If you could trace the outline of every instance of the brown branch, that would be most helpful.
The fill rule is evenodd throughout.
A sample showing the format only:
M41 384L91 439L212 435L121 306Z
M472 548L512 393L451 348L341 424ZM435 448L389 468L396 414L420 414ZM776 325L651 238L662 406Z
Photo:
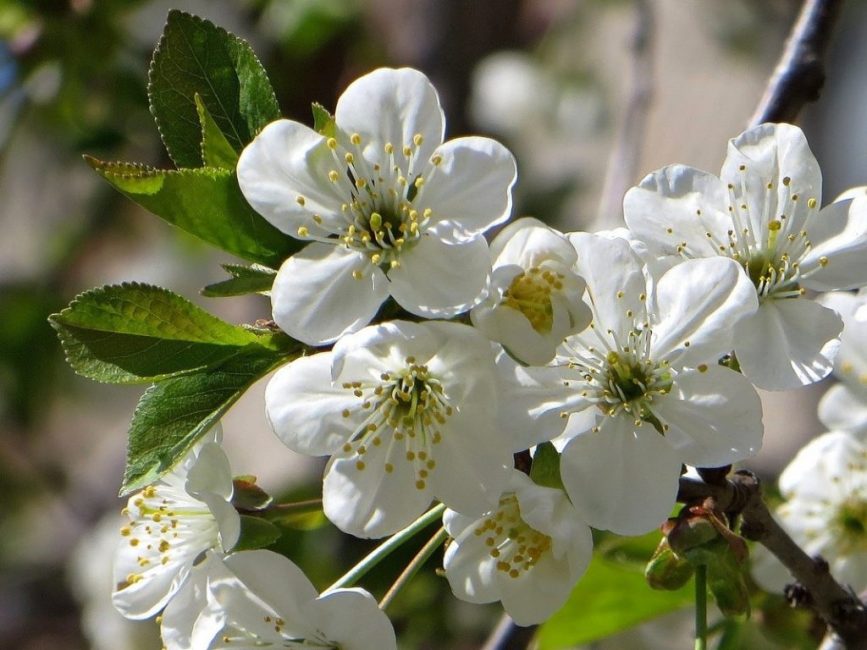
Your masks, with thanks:
M653 92L653 60L655 37L653 10L649 0L635 0L636 23L631 41L631 85L625 111L608 164L596 221L597 226L610 228L622 225L622 211L623 197L629 187L635 183L647 119Z
M852 591L840 585L830 573L828 563L822 559L809 557L782 528L772 516L763 499L759 481L751 472L739 471L724 483L712 485L686 477L681 477L678 501L691 504L712 497L717 508L727 514L741 516L741 534L746 538L760 543L779 559L809 596L809 604L844 644L847 650L867 650L867 608Z
M838 19L843 0L805 0L800 13L787 42L785 49L763 96L750 122L753 126L765 122L793 122L804 104L817 100L825 79L824 58L834 23Z

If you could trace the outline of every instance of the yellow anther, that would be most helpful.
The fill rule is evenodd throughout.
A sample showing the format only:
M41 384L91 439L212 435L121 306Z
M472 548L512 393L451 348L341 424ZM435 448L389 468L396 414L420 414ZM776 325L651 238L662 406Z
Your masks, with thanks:
M297 229L297 233L299 237L305 237L309 236L309 230L306 226L301 226Z
M412 151L410 147L408 146L404 146L402 150L404 156L407 157L411 156Z
M431 159L431 163L435 166L439 166L442 162L443 158L440 154L435 154Z
M379 231L382 226L382 218L381 214L377 212L373 212L370 216L369 221L371 228L375 231Z
M353 270L352 273L352 277L357 280L361 280L363 276L362 272L357 270Z
M329 149L335 150L337 147L337 141L335 138L331 137L327 139L327 145Z
M772 220L770 221L769 222L768 227L770 231L775 232L780 230L782 225L780 221L778 220Z
M296 201L300 206L304 206L306 202L305 198L304 197L299 195L296 199Z
M384 145L384 149L385 153L390 154L388 155L393 154L394 150L393 144L389 142Z
M814 198L809 198L807 204L808 204L808 208L813 209L815 209L817 205L817 200Z
M361 142L361 138L360 134L356 133L353 133L350 137L350 141L351 141L353 145L359 145Z
M422 135L418 133L416 133L413 137L413 142L417 147L422 145L424 139Z
M424 178L420 176L414 181L415 188L419 189L423 186L424 182Z
M330 170L328 174L329 180L333 183L337 182L339 178L339 173L335 170Z
M819 263L821 267L825 267L829 264L829 260L827 256L821 256L819 259Z
M344 159L347 164L353 164L354 160L354 155L350 152L346 152L344 156Z

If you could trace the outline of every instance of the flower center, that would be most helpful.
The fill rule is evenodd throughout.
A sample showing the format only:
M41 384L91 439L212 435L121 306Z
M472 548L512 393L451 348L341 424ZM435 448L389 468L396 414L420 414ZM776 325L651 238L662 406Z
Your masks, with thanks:
M838 507L833 520L833 528L841 554L846 555L854 553L867 551L867 501L856 496L849 499Z
M552 541L550 537L538 532L521 519L518 499L513 494L501 498L497 511L483 520L474 531L475 536L485 536L484 544L489 548L489 555L496 560L496 569L512 578L517 578L533 568L544 554L551 549Z
M564 276L546 269L544 270L538 267L533 267L515 276L508 289L504 292L502 304L521 312L529 321L534 330L541 333L550 333L553 323L553 308L551 302L551 291L562 289Z
M360 407L364 415L350 440L342 446L345 454L356 454L356 469L363 470L367 467L364 458L372 447L388 444L388 458L384 468L387 473L394 473L396 462L408 462L414 469L417 489L424 489L431 471L435 470L434 448L443 441L442 427L454 411L439 380L431 374L426 365L417 363L413 356L405 358L406 366L398 372L385 372L380 377L380 382L348 382L341 385L361 400ZM354 414L346 408L341 415L349 419ZM386 443L381 436L384 430L389 437Z
M138 554L137 563L142 572L128 574L124 583L116 585L117 591L126 588L173 561L177 562L187 558L191 560L201 552L219 546L219 528L215 517L206 504L195 499L184 491L171 485L154 485L146 487L121 513L129 518L129 523L121 528L120 534Z
M298 228L299 237L332 243L339 242L346 247L366 253L372 264L386 270L399 266L401 252L412 246L421 236L432 216L431 209L418 206L424 185L436 171L442 161L442 156L436 153L428 160L420 160L420 149L424 140L422 134L415 134L410 142L398 147L391 143L364 142L360 134L354 133L347 137L331 137L325 140L333 162L327 172L328 183L333 186L340 202L340 212L342 216L329 236L322 238L310 234L323 231L323 217L313 213L311 225ZM306 205L306 198L300 195L295 199L302 206ZM381 154L370 148L381 148Z
M599 382L601 386L603 399L599 407L608 415L614 415L620 411L628 412L635 418L637 426L641 422L647 422L653 425L663 436L668 426L662 424L650 410L650 405L655 395L663 395L669 392L673 383L671 372L666 364L656 364L650 360L639 358L635 353L610 351L606 357L606 364Z
M756 288L759 300L797 298L805 293L799 281L807 276L801 271L799 263L812 247L805 225L814 217L818 208L818 199L811 197L805 200L792 190L792 179L787 176L782 178L780 188L769 182L760 189L748 186L756 181L747 174L747 165L740 165L740 177L736 182L728 184L728 213L733 227L723 235L708 230L705 234L719 255L730 257L742 265ZM675 248L684 257L694 257L695 253L687 241L680 241ZM821 267L828 265L828 259L824 257L819 261ZM703 219L701 208L695 212L699 220ZM671 235L678 236L670 226L666 231Z

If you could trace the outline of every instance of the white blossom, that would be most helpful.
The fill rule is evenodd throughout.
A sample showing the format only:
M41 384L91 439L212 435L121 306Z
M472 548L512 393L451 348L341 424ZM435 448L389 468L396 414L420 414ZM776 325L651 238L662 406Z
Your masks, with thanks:
M225 649L252 650L264 647L333 650L387 650L396 648L396 639L391 623L370 594L359 588L331 590L320 595L302 571L286 557L267 550L254 550L231 554L223 559L212 553L194 570L194 575L167 607L162 620L162 635L166 650L210 650Z
M591 318L589 309L581 300L585 286L584 281L571 270L577 258L575 250L565 237L536 219L522 218L505 227L491 243L493 266L491 281L486 298L470 312L473 325L492 340L499 342L516 358L528 364L543 365L552 359L556 348L567 335L585 329Z
M501 497L498 506L480 518L468 517L448 509L443 518L446 530L454 539L447 547L444 558L445 574L457 598L474 603L501 601L505 610L518 625L529 625L543 622L562 606L589 564L593 546L590 529L577 513L562 489L537 485L525 474L513 469L508 491Z
M498 400L496 371L491 343L470 326L445 322L414 323L397 321L371 326L341 339L331 351L297 359L278 371L266 388L266 411L276 433L287 446L300 453L332 456L326 469L323 490L324 510L329 519L344 531L360 537L380 537L399 530L421 514L434 497L460 512L479 515L495 504L507 480L513 449L494 424Z
M337 103L334 135L323 135L299 123L285 119L270 124L243 150L238 163L239 186L250 204L272 224L289 235L312 242L282 265L271 292L274 321L291 336L312 345L330 342L367 324L390 294L406 310L423 317L449 317L471 308L482 292L490 269L487 245L482 232L508 218L511 208L511 188L516 179L516 164L510 152L493 140L480 137L462 137L443 143L444 121L437 94L427 78L417 70L381 68L351 83Z
M821 208L822 180L820 170L801 130L789 124L764 124L750 129L731 141L720 177L687 166L673 165L651 173L624 198L624 214L629 228L658 254L678 256L685 259L724 256L735 260L755 287L759 308L749 317L735 324L734 349L743 372L759 387L778 390L792 388L818 381L830 373L842 323L834 312L803 296L806 290L823 291L860 287L867 284L867 197L837 201Z
M579 256L576 270L588 282L586 299L594 314L590 329L567 338L548 367L510 367L515 382L503 401L501 426L521 440L525 447L560 436L562 481L574 506L589 525L623 534L641 534L660 524L674 505L681 465L718 466L746 458L760 449L762 434L760 398L745 377L715 363L719 355L731 345L731 324L755 309L755 292L734 261L722 258L691 260L677 265L660 277L651 291L644 266L625 240L578 233L570 236ZM508 369L509 361L501 356L500 365Z
M867 445L844 432L830 432L818 437L802 448L780 476L779 487L786 501L776 511L776 517L795 542L810 556L820 556L828 561L832 575L842 583L851 586L857 594L867 588ZM758 583L770 591L778 591L793 580L781 563L762 547L756 547L752 572Z
M217 441L220 436L219 431L193 449L172 471L150 486L131 496L124 511L130 522L120 529L121 538L114 560L114 582L113 603L120 612L131 619L146 618L161 610L186 580L197 558L207 550L228 551L236 542L240 533L240 518L232 504L233 484L230 467L224 451Z

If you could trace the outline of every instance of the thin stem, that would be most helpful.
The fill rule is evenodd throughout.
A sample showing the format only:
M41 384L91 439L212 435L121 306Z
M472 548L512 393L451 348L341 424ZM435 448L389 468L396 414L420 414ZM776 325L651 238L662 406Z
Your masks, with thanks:
M414 522L394 535L370 553L327 589L330 590L352 586L388 555L398 548L409 539L435 521L440 517L445 509L445 505L438 504Z
M438 548L444 543L448 535L444 528L440 528L417 554L396 580L392 586L381 600L379 606L381 610L385 610L402 589L407 585L412 578L430 557L434 552Z
M696 569L695 578L695 650L706 650L707 646L707 565L701 564Z

